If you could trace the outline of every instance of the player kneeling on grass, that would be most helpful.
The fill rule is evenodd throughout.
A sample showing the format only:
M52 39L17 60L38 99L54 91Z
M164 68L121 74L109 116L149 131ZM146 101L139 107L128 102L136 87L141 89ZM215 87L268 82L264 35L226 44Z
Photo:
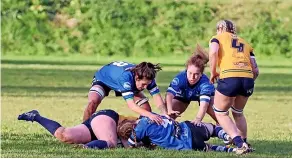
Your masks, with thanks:
M143 116L146 116L157 123L161 124L162 120L159 116L151 113L151 108L148 102L141 107L137 107L136 101L145 98L145 97L142 91L146 88L153 97L155 103L160 109L162 114L168 115L167 114L166 106L165 106L158 87L156 84L155 79L157 72L161 70L161 67L148 62L143 62L137 65L136 65L121 61L110 63L104 66L94 74L91 88L89 92L88 97L89 102L84 112L83 120L87 120L96 110L98 106L101 102L106 95L107 97L111 90L115 90L116 96L122 96L126 101L129 108L133 111Z
M105 110L100 110L95 113L87 120L80 124L73 127L66 128L62 126L57 122L47 118L41 116L37 110L33 110L29 112L24 113L18 116L18 120L32 121L36 121L50 132L55 137L62 142L70 144L84 144L84 148L95 148L99 149L112 148L117 147L118 142L118 138L121 138L117 134L117 125L125 119L132 119L128 121L135 121L136 118L132 117L124 117L112 110L109 109ZM122 144L127 144L127 140L121 140Z
M178 123L171 119L162 116L164 123L165 124L159 125L153 122L146 117L143 117L135 123L131 122L127 122L121 123L118 127L118 134L124 139L128 138L128 144L132 147L136 147L137 143L140 142L149 141L153 144L163 148L169 149L180 150L190 150L209 151L230 152L234 152L241 155L241 151L235 148L230 148L223 146L214 145L206 144L205 141L207 141L212 137L217 137L225 140L229 140L230 138L224 131L221 127L214 125L210 123L203 123L199 126L188 121Z
M187 108L191 101L195 101L199 102L200 107L198 112L196 116L192 122L193 123L200 125L206 113L206 112L217 122L215 114L212 107L214 101L214 97L215 90L214 85L209 82L209 79L204 73L205 66L208 61L208 57L206 52L198 44L193 55L187 60L186 65L186 69L175 76L175 77L170 84L167 90L166 97L166 102L169 116L175 119L177 115L179 115L184 112Z

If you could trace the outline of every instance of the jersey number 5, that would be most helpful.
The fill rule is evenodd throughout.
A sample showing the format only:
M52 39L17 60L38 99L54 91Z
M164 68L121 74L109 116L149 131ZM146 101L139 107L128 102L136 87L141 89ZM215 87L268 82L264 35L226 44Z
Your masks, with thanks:
M122 67L128 65L128 63L120 61L121 62L113 62L113 65L115 65L119 67Z
M232 48L236 48L238 52L243 52L244 50L244 44L243 43L239 43L239 45L237 45L238 40L236 39L232 39Z

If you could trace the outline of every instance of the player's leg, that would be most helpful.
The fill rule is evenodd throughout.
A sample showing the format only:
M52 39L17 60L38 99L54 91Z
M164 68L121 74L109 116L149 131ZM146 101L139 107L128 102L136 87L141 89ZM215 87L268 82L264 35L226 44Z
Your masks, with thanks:
M247 137L247 124L246 119L244 115L243 110L248 100L249 96L251 96L253 92L254 84L254 80L250 78L242 78L242 81L243 85L241 91L239 91L239 94L241 95L237 95L233 106L232 107L232 111L233 117L234 119L240 135L244 140L246 143Z
M217 119L220 125L233 140L234 144L238 147L238 153L240 154L248 152L248 147L246 143L245 144L238 132L238 130L235 124L229 116L229 109L232 105L233 104L239 89L237 88L241 85L238 83L242 83L237 79L239 78L225 78L227 79L222 79L218 80L218 84L217 89L215 93L214 102L213 108Z
M89 129L83 124L81 124L76 126L67 128L61 127L56 130L54 134L55 137L59 140L65 143L72 144L82 144L87 143L91 141L91 135Z
M99 81L95 81L97 82L94 82L92 87L90 89L88 95L88 103L84 111L83 120L84 121L90 118L90 117L96 110L98 106L101 102L105 96L107 96L110 90L106 85Z
M146 110L151 112L151 107L149 103L148 98L142 93L144 92L140 92L134 95L134 100L137 105L142 108Z
M232 114L236 125L239 131L239 134L244 140L247 136L247 124L246 119L243 113L243 109L246 103L247 103L248 97L241 96L237 96L235 101L234 105L231 110L232 110Z
M38 111L34 110L33 111L27 112L20 115L19 114L18 120L33 121L31 122L35 121L37 122L50 132L53 135L61 141L63 142L70 143L77 143L88 142L86 132L89 130L85 127L87 129L83 129L79 126L78 126L71 128L66 128L62 126L57 122L53 120L46 118L40 115ZM78 136L77 136L74 134L82 134ZM89 140L90 142L90 137Z
M182 98L174 97L174 99L172 101L172 107L173 111L177 111L181 114L186 110L190 102L185 100Z
M91 124L92 129L95 135L98 140L95 140L91 142L85 145L91 148L97 148L101 149L108 148L113 148L117 146L117 124L119 117L117 113L111 110L106 110L103 113L98 115L92 119Z

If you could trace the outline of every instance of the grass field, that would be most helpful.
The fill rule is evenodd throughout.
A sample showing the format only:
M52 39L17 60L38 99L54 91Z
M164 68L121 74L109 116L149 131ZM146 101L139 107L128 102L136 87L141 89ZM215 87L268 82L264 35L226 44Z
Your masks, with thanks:
M73 148L72 146L61 143L55 139L42 127L36 123L23 122L17 120L17 116L21 113L34 109L38 109L43 116L57 120L64 126L72 126L81 123L84 107L87 101L87 94L92 78L94 72L103 64L107 62L119 58L104 58L100 57L90 58L59 58L49 57L44 59L40 58L10 57L2 57L1 74L2 85L1 86L1 106L1 153L2 157L113 157L190 157L194 158L201 157L237 157L233 154L219 153L210 152L206 153L191 151L170 151L161 149L152 151L143 149L127 150L121 148L109 150L86 150ZM259 59L260 77L256 82L256 86L254 94L250 99L246 108L245 113L248 121L249 141L257 150L253 153L245 155L244 157L292 157L292 118L291 114L292 98L292 59ZM164 66L164 70L158 74L158 83L162 92L164 92L174 75L184 68L183 64L185 59L183 57L179 59L172 58L162 59L156 59L152 58L151 61L160 62ZM123 99L114 97L112 94L102 102L98 109L112 108L125 115L135 115L127 107ZM196 114L198 107L194 102L187 110L179 120L191 120ZM219 140L213 139L209 142L222 144ZM130 59L127 61L138 62L143 59ZM207 116L204 121L211 121L211 119ZM158 111L153 105L154 111Z

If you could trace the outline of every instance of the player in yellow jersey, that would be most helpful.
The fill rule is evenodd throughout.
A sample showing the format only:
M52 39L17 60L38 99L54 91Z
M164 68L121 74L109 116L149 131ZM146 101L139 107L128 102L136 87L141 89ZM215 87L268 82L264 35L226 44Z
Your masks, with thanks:
M240 154L250 152L250 148L246 141L247 135L247 125L246 120L243 114L243 110L247 102L248 98L252 95L254 87L254 81L257 77L259 73L252 47L243 39L237 36L235 26L230 20L222 20L217 23L217 35L211 38L209 48L209 58L211 70L211 75L210 79L211 83L215 83L216 79L218 84L216 89L213 108L218 121L225 131L230 135L233 140L233 143L241 150ZM235 124L229 116L229 109L231 108ZM217 64L219 68L219 72L215 69Z

